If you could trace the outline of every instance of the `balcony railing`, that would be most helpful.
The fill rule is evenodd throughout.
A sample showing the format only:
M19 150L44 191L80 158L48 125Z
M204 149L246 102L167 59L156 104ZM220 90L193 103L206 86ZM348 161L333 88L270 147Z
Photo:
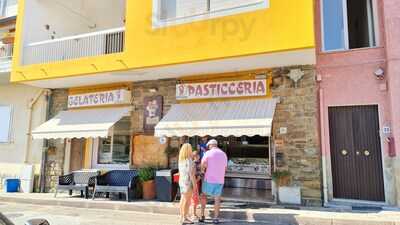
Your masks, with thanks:
M77 59L87 57L97 56L123 52L124 48L125 32L125 28L117 28L113 29L96 32L62 38L29 44L25 47L23 64L25 65L46 63Z
M11 62L13 54L13 44L0 44L0 72L10 72L11 70Z

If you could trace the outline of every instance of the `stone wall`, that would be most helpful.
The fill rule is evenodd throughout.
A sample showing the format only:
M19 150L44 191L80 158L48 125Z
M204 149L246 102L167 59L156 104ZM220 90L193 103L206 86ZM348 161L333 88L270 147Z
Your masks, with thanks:
M132 129L134 134L144 134L143 122L144 116L143 118L144 112L144 97L159 96L159 95L163 96L163 114L165 115L168 111L172 105L176 103L176 79L169 79L167 80L160 80L140 82L134 83L132 89L133 100L134 110L132 114ZM150 92L150 89L154 89L154 87L158 91L154 93ZM153 133L148 134L153 136Z
M294 82L286 76L292 69L296 69L300 67L286 68L277 68L273 70L273 78L272 93L274 97L280 98L280 102L277 107L273 123L273 138L276 144L276 153L283 153L283 164L281 169L289 169L292 178L291 185L301 187L303 204L308 205L322 205L321 170L321 161L319 137L317 85L316 84L314 67L310 66L302 66L301 68L305 73L304 77L299 81L296 88ZM281 128L287 128L287 133L281 133Z
M132 113L132 128L134 137L133 156L132 160L135 167L156 166L157 167L168 167L168 158L164 152L167 145L159 145L159 138L154 137L154 133L144 131L143 123L144 117L144 98L159 95L163 96L163 115L165 115L169 110L172 104L176 104L176 80L172 79L167 80L161 80L141 82L134 83L132 89L134 110ZM158 89L155 93L150 92L150 89ZM146 147L142 142L147 142Z
M58 176L63 175L65 146L61 140L49 140L48 143L49 148L47 152L46 171L46 175L45 191L54 191L55 187L57 183ZM57 115L60 111L67 110L68 106L67 104L68 98L68 91L65 89L58 89L52 91L52 97L50 103L50 112L49 119L50 119Z

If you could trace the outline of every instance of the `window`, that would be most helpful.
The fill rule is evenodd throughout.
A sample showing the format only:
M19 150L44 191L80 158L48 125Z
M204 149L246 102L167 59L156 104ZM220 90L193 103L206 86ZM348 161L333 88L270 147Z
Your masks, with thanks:
M323 50L326 51L345 50L369 47L373 47L376 46L376 38L375 34L373 2L375 0L321 0L322 5L321 9L322 13L323 29Z
M0 4L1 16L3 17L7 17L16 16L17 14L18 7L17 6L17 0L0 0Z
M184 23L199 20L245 12L257 10L257 9L268 8L269 4L269 0L154 0L154 6L153 13L155 14L153 24L153 26L158 26L176 24Z
M112 129L112 135L109 137L100 139L98 154L97 164L128 164L130 160L130 148L131 142L130 121L130 117L125 117L115 124Z
M0 143L8 143L10 142L11 124L12 114L12 110L10 106L8 106L0 105Z
M129 163L130 141L130 136L126 136L114 135L113 136L106 139L101 139L100 142L99 147L98 164L127 164Z

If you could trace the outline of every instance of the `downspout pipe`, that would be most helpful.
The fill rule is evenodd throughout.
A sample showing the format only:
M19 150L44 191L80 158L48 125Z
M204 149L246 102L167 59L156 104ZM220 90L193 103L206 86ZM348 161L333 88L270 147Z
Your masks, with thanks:
M29 158L31 146L31 138L32 124L33 110L35 105L38 101L43 95L50 95L51 91L47 89L42 89L44 90L41 90L33 97L29 103L28 108L28 124L26 140L26 147L25 151L24 162L25 164L29 163Z
M324 207L325 205L326 207L329 202L328 190L327 173L327 159L326 159L328 152L327 152L325 136L325 125L324 120L325 116L324 99L324 92L322 88L319 89L320 109L320 125L321 133L320 131L321 139L321 151L322 157L323 187L323 193Z

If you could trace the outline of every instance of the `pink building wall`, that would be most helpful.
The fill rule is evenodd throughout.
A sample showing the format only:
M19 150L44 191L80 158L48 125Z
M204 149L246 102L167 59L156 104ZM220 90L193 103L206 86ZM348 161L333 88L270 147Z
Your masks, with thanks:
M381 131L384 126L391 126L393 133L388 135L381 133L381 138L383 157L383 170L385 185L385 191L386 203L390 205L400 205L400 200L398 200L397 193L400 189L400 181L396 181L396 174L400 174L398 157L393 158L389 156L389 146L386 138L393 135L397 144L397 151L400 150L400 101L400 21L399 13L400 11L400 1L396 0L377 0L378 30L378 38L379 42L377 47L329 53L325 53L321 51L321 30L320 1L316 0L316 8L317 72L319 82L320 94L320 116L321 138L324 172L324 190L326 197L325 202L332 200L333 196L330 156L330 141L328 111L328 107L333 106L368 105L378 105ZM379 80L375 77L374 72L380 68L384 69L385 73L385 79ZM400 152L396 152L398 156Z
M397 154L399 154L400 148L400 12L400 0L382 0L383 10L384 14L383 18L385 31L386 55L386 65L387 75L389 90L389 97L391 105L391 114L393 134L394 139L396 144L395 147L397 151ZM396 179L397 199L397 205L400 205L400 179ZM400 161L398 158L394 164L394 168L396 172L396 177L400 177Z

